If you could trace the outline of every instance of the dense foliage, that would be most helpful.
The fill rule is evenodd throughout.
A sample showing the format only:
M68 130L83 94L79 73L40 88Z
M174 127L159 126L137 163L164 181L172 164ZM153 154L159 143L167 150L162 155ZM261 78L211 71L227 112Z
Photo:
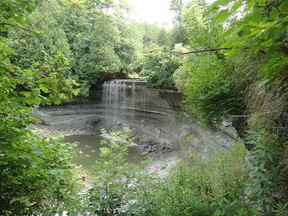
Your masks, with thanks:
M281 203L287 202L286 192L287 166L286 154L287 150L287 67L287 1L230 1L218 0L209 7L201 2L188 4L184 13L184 21L187 31L189 41L185 48L189 50L205 50L209 52L189 54L183 59L181 67L174 74L176 87L186 95L187 109L195 116L205 122L215 122L228 118L232 120L247 148L251 150L247 157L249 161L247 168L249 175L246 187L247 199L251 201L253 210L256 215L271 215L276 212L280 215L285 214L287 205ZM215 53L212 48L219 48ZM252 215L243 211L244 215Z
M35 7L35 2L31 1L16 1L12 2L3 0L1 3L1 8L6 10L0 16L0 29L1 33L0 40L0 90L0 130L0 167L1 175L0 182L1 186L0 191L0 215L23 215L43 213L51 214L52 212L56 212L63 207L63 202L67 203L66 209L75 206L73 193L77 190L77 178L75 174L75 165L70 161L73 157L73 145L62 143L60 138L43 137L39 132L33 130L29 127L31 123L35 122L30 113L33 106L41 104L59 104L61 100L66 99L76 93L75 89L75 83L66 75L67 69L67 61L61 52L54 53L53 60L49 59L40 63L35 61L30 68L21 67L10 60L17 54L9 45L9 38L7 38L9 30L20 29L27 31L29 34L29 29L22 25L28 12L32 11Z
M141 74L148 77L148 85L149 87L166 89L174 89L175 87L173 78L173 74L177 68L178 68L180 63L178 58L168 54L163 49L163 47L161 47L156 44L151 44L149 47L149 51L150 52L145 55L144 60L145 64L144 64L142 69Z
M133 176L134 178L133 168L136 169L131 163L125 162L125 157L128 153L128 149L132 144L132 140L128 137L131 131L128 127L124 126L123 131L112 131L108 133L107 131L103 130L102 131L103 140L101 141L100 158L95 165L95 174L96 178L93 182L93 187L89 191L89 205L91 208L91 212L102 215L106 215L121 214L122 212L123 206L129 202L129 191L133 186Z
M17 56L14 57L15 64L25 68L30 68L33 62L43 62L54 58L54 53L61 49L64 55L70 63L71 74L80 85L80 95L87 96L91 85L97 84L105 74L121 74L126 74L139 67L141 55L141 37L135 37L134 24L127 18L128 6L122 2L117 3L113 1L108 4L104 7L105 2L95 1L64 1L52 0L41 3L37 8L27 19L26 26L33 32L27 34L26 30L22 28L13 30L9 35L12 47L17 51Z
M249 202L245 197L245 190L244 183L247 177L247 173L245 170L244 163L246 154L246 150L243 144L238 143L237 145L224 155L220 153L213 152L209 161L203 160L196 156L192 161L179 163L174 169L171 176L157 187L153 187L153 183L149 188L153 188L153 192L150 191L148 198L141 197L137 208L148 210L143 214L138 214L141 215L195 215L253 215L252 209L249 208Z
M204 1L191 1L186 4L181 0L171 0L171 11L175 13L174 29L168 30L149 24L133 22L128 16L131 7L124 1L102 0L51 0L47 1L1 0L0 5L0 89L0 215L29 215L44 214L51 215L63 210L70 210L74 212L89 212L105 215L123 214L132 215L287 215L288 142L287 61L288 2L284 0L253 0L249 1L235 0L217 0L210 6ZM51 138L31 126L39 119L31 114L31 110L39 105L58 104L76 95L87 96L91 87L108 77L127 76L134 72L147 77L150 87L176 89L184 93L188 113L203 122L216 125L224 119L231 119L249 153L240 144L228 154L208 161L194 160L179 164L169 179L163 181L146 174L140 174L123 160L131 141L128 137L128 128L124 133L103 131L105 137L117 137L116 141L105 138L100 160L96 164L96 179L86 197L75 196L79 186L76 167L72 162L74 145L62 143L61 138ZM83 204L82 209L76 204Z

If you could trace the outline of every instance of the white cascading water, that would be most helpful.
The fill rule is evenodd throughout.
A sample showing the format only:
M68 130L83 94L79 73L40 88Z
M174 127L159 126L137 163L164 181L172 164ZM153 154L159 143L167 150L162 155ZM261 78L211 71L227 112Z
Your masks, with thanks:
M103 85L103 91L102 102L105 107L105 120L107 125L112 126L117 123L118 120L120 122L124 120L127 121L135 121L135 115L136 99L137 99L138 103L140 98L140 104L136 104L145 108L146 100L146 85L137 85L137 82L142 82L138 80L112 80L110 81L105 81ZM138 88L142 91L137 92Z

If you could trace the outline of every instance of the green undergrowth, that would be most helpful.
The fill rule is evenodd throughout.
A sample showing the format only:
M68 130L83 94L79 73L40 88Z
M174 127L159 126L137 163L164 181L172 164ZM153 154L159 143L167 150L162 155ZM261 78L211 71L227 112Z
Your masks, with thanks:
M287 215L287 206L277 191L281 191L281 182L285 179L283 174L273 167L280 162L274 160L278 154L281 161L281 151L272 151L272 147L279 144L279 139L276 134L272 134L260 128L254 127L250 129L246 142L256 147L248 152L243 142L238 141L235 145L225 151L214 150L207 152L205 158L196 155L178 163L167 178L161 179L156 175L146 172L144 169L123 161L132 140L128 138L129 128L124 128L123 132L109 132L103 131L106 137L103 142L106 147L101 148L101 160L97 161L95 168L96 181L92 183L92 187L89 191L89 195L84 198L88 201L83 209L84 212L100 215L114 215L183 216L203 216L207 215L220 216L238 215L242 216L275 215ZM108 139L111 136L118 138L114 140Z
M193 215L210 215L221 216L240 215L244 216L257 215L287 215L287 205L283 196L279 191L285 191L283 181L285 181L285 175L279 171L275 164L280 164L275 158L281 159L281 151L276 151L275 146L279 145L279 137L262 129L257 130L251 128L246 141L255 146L252 150L247 151L243 142L238 142L230 149L225 152L211 153L208 159L202 159L198 156L192 157L187 161L182 161L175 167L170 176L156 187L150 186L150 190L149 196L140 196L136 199L139 200L137 208L143 210L133 215L161 215L165 216L169 215L174 216Z
M151 193L147 201L143 203L144 198L139 197L138 209L143 209L142 214L137 215L182 215L243 215L248 215L250 211L245 196L245 182L247 179L247 172L245 168L245 162L246 150L243 144L239 143L226 154L220 153L213 156L209 161L197 158L192 161L180 162L174 169L170 177L163 182Z

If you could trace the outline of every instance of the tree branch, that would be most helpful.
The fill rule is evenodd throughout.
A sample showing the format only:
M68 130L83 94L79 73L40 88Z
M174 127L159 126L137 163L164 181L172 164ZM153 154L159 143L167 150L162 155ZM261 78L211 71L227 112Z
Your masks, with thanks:
M210 48L212 49L197 50L186 52L182 52L170 51L170 53L175 53L181 55L191 54L195 53L210 52L218 51L223 50L228 50L231 48ZM259 52L266 55L266 52L262 50L259 51ZM247 50L251 47L245 47L244 50Z
M8 25L12 27L22 29L22 30L34 33L38 33L28 28L26 28L10 23L4 22L0 22L0 25L4 25L2 26L7 25Z
M230 48L213 48L211 49L197 50L186 52L182 52L170 51L170 53L175 53L181 55L191 54L195 53L210 52L218 51L223 50L227 50Z
M5 22L0 22L0 25L8 25L12 27L19 28L26 31L29 31L29 29L18 26L17 25Z

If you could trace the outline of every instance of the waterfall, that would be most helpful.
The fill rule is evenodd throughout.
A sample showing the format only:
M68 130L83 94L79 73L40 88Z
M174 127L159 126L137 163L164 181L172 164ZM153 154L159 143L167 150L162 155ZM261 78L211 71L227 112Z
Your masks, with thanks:
M103 87L103 94L102 101L105 106L105 117L106 123L111 123L117 121L119 113L119 107L121 107L121 104L122 92L125 92L125 90L122 90L122 80L111 80L113 81L108 81L104 82Z
M135 109L140 108L145 108L146 100L146 81L141 81L134 79L123 79L121 80L117 80L105 81L103 85L103 91L102 102L105 108L105 121L107 126L111 126L116 125L117 121L121 122L123 121L127 122L128 121L140 121L135 115Z

